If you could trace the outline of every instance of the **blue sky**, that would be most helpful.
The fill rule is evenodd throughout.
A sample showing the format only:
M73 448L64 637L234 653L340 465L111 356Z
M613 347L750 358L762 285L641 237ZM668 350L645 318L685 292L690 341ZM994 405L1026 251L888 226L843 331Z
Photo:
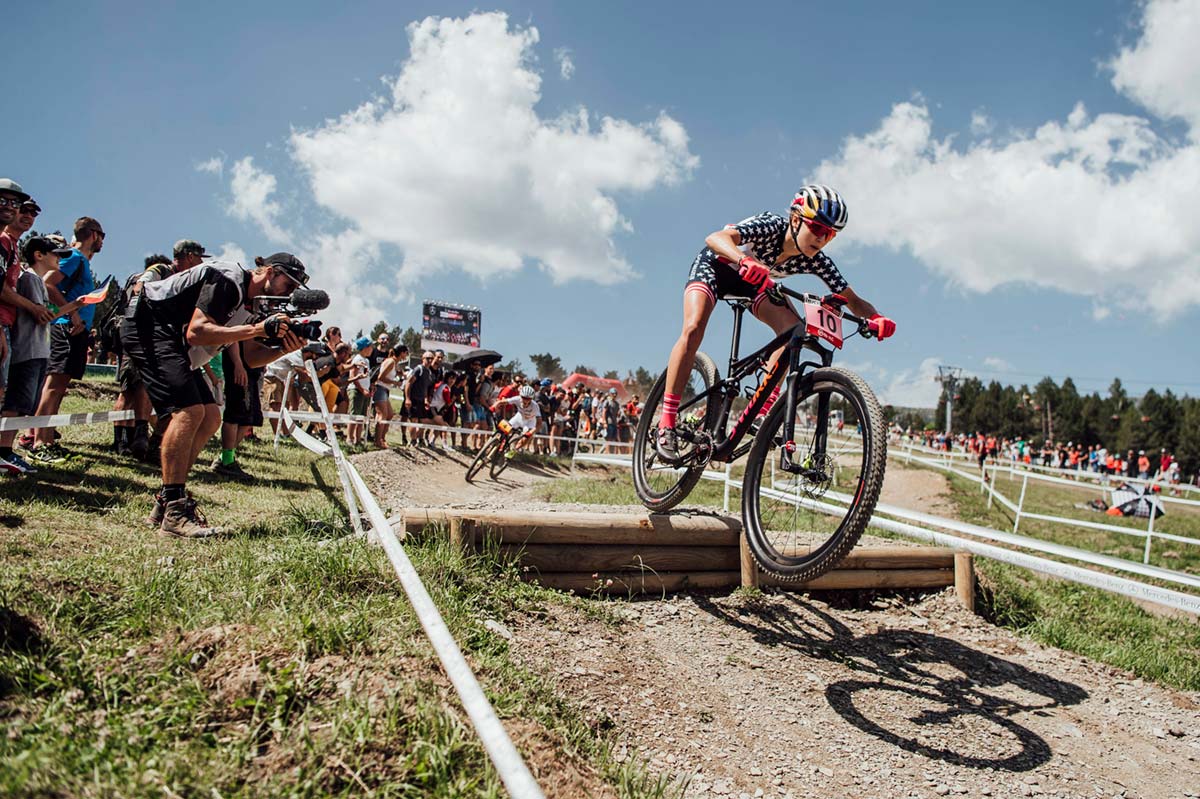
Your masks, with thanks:
M1200 72L1198 3L1166 0L1142 4L1102 1L1052 4L840 3L824 11L792 2L765 2L735 13L718 3L387 3L25 3L9 14L11 63L21 65L2 173L21 182L46 209L37 226L66 228L81 213L99 217L110 234L94 268L122 275L183 236L235 255L298 251L336 299L329 319L353 330L378 318L419 327L421 299L439 298L482 307L484 345L521 359L545 351L597 369L659 368L679 331L683 281L706 233L762 210L783 211L796 187L817 176L844 191L851 225L827 250L852 284L900 326L892 341L851 343L840 360L863 373L887 402L932 405L938 362L1015 384L1071 375L1083 390L1103 390L1116 375L1136 394L1151 386L1200 393L1194 332L1200 319L1200 144ZM715 312L704 347L722 363L728 348L728 313ZM766 341L765 329L754 323L745 344ZM792 288L821 290L813 278L796 278ZM38 99L57 114L31 112ZM52 47L51 31L71 45Z

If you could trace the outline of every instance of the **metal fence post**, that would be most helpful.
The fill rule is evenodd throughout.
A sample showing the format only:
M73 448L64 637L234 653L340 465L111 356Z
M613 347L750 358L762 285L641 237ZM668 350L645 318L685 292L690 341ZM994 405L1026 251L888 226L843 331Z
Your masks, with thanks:
M994 482L996 478L996 472L998 467L994 466L989 480L985 471L985 480L987 483L988 496L987 507L989 510L992 506L994 493Z
M1013 527L1013 533L1017 533L1019 523L1021 515L1028 482L1028 474L1026 473L1023 477L1023 482Z
M1151 543L1154 529L1155 511L1155 507L1153 503L1148 501L1150 508L1150 515L1147 530L1143 561L1144 564L1149 564L1149 559L1151 547Z

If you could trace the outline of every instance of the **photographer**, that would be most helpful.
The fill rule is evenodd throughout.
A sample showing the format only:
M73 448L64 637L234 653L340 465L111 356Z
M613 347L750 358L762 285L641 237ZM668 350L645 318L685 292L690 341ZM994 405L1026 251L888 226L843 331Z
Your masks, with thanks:
M208 538L221 532L209 525L185 490L186 477L207 441L222 423L217 405L198 369L222 347L244 341L242 352L246 367L260 367L306 344L293 330L294 323L281 313L250 324L253 298L289 295L308 281L305 267L293 254L278 253L256 261L257 267L249 271L235 263L211 261L162 281L145 284L140 294L131 300L121 330L122 345L139 369L157 415L167 421L161 447L162 485L149 520L167 535L185 538ZM267 338L278 342L278 347L254 340Z

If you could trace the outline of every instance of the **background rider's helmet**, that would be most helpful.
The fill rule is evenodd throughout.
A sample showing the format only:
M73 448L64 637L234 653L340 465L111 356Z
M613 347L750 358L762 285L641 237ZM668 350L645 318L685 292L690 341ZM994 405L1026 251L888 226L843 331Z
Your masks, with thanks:
M523 385L519 390L519 396L528 399L534 397L535 391L532 386L528 385Z
M807 219L814 219L818 222L836 230L842 230L848 222L848 212L845 202L837 192L828 186L817 184L811 184L802 187L795 195L791 207Z

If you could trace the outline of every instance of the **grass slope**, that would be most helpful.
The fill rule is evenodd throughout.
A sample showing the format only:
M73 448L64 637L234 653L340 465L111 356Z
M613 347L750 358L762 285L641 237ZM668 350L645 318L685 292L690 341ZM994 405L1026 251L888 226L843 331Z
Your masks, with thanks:
M207 479L202 464L190 486L211 518L235 531L227 540L197 543L162 539L144 526L157 471L114 458L105 447L112 430L101 426L66 430L64 442L80 457L31 478L4 481L0 499L0 726L0 796L292 796L501 797L505 794L435 658L381 550L345 538L345 514L333 465L290 445L276 456L267 445L249 446L242 463L262 480L250 487ZM523 583L515 569L486 554L466 558L432 535L407 547L436 603L548 796L660 797L679 788L645 773L635 757L618 764L609 755L616 731L564 700L552 684L515 664L505 639L483 625L518 614L538 614L550 603L574 603L600 614L603 608ZM86 398L71 398L64 412L111 408L111 386L93 382Z

